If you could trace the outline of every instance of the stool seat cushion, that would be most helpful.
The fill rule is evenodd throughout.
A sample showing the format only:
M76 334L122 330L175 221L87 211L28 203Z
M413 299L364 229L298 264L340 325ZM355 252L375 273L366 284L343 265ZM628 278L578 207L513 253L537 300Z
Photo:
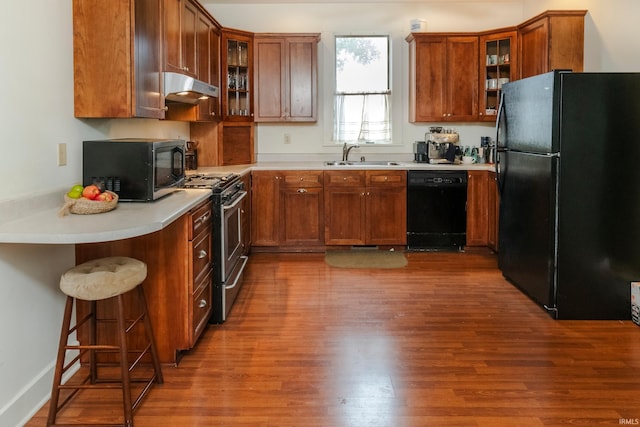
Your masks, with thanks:
M130 257L108 257L93 260L80 264L70 269L63 274L60 281L60 289L67 295L84 300L102 300L128 292L143 282L147 274L147 267L144 262Z

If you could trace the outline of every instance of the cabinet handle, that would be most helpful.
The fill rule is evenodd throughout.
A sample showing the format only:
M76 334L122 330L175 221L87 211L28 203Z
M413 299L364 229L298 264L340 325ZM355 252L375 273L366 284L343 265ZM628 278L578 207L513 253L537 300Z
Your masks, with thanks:
M199 255L198 253L198 258L201 259L206 258L208 254L207 253L205 250L200 250Z
M189 67L185 66L184 68L183 66L183 71L189 72L187 71L189 71Z
M296 191L299 193L305 193L308 191L304 188L301 188Z
M205 308L207 305L207 301L205 299L201 299L203 300L200 300L199 304L199 308Z

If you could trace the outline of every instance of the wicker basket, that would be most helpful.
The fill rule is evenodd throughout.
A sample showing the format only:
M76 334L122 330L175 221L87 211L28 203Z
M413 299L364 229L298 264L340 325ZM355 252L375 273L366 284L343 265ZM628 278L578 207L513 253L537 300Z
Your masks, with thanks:
M96 201L83 198L75 199L69 198L65 193L64 197L65 203L59 212L62 217L68 213L84 215L91 214L96 214L110 211L116 208L118 201L118 195L115 193L107 190L105 191L111 194L113 198L111 201Z

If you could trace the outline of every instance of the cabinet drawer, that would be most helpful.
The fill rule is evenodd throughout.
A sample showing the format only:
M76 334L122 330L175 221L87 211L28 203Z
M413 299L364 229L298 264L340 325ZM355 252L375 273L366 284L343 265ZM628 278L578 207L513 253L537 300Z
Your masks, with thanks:
M212 219L212 202L213 201L209 200L194 209L190 212L191 220L191 226L190 230L189 240L192 240L202 232L202 231L211 229Z
M192 243L192 264L193 280L198 281L210 268L212 264L212 256L211 235L210 231L205 233L201 233Z
M212 289L211 285L212 277L212 268L209 272L199 284L196 289L196 291L193 295L192 304L192 311L193 315L192 319L193 339L193 345L202 332L208 321L212 308Z
M297 187L301 186L308 187L323 187L323 175L322 171L297 171L295 172L286 172L282 174L282 180L281 185L289 187Z
M367 186L404 186L406 183L406 171L375 170L377 171L367 171L366 176L366 182Z
M344 186L365 185L365 171L325 171L324 175L325 177L325 185L330 186Z

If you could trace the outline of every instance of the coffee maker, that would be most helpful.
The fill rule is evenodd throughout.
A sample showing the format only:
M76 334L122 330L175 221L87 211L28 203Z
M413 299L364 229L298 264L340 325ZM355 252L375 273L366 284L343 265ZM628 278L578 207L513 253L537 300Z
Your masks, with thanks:
M425 142L419 141L414 143L414 161L420 163L430 163L434 164L445 163L454 163L458 148L457 144L459 140L458 133L450 129L444 129L441 127L430 127L429 132L425 134Z

